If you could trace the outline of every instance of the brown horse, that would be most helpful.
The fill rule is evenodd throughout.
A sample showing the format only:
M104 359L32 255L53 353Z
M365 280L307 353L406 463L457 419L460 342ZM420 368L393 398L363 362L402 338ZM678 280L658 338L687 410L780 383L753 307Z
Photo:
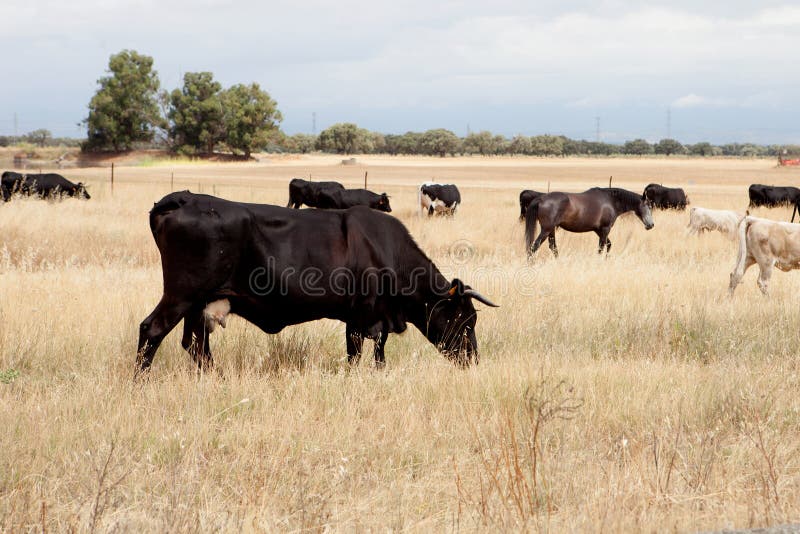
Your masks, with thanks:
M648 231L654 224L651 211L645 200L639 194L619 188L593 188L581 193L571 193L555 192L544 195L531 202L526 213L526 246L529 258L537 251L546 237L549 242L549 247L557 258L558 254L555 238L555 229L559 227L577 233L593 231L599 236L599 253L610 251L611 243L608 237L611 228L619 215L633 210ZM534 241L537 221L542 226L541 231Z

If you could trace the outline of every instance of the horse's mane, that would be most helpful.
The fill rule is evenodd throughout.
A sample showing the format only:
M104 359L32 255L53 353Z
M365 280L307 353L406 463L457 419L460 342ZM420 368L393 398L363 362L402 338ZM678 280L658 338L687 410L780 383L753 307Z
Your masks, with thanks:
M639 205L642 199L640 194L620 188L603 188L597 187L589 190L590 191L599 191L609 196L617 207L618 209L627 211L636 209Z

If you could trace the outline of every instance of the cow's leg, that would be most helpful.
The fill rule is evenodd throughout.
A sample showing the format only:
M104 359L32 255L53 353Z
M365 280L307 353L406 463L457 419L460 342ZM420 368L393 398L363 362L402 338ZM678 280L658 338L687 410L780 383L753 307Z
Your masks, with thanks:
M377 369L383 369L385 366L385 355L384 351L385 345L389 335L389 329L383 328L381 332L378 336L374 338L374 356L375 364Z
M206 371L211 369L213 365L213 360L210 348L210 343L209 332L203 316L203 309L193 308L184 318L184 330L182 340L182 346L191 356L197 365L200 371Z
M137 352L137 358L136 375L148 369L152 363L155 354L164 337L176 326L190 308L192 303L169 298L164 295L154 310L140 325L140 331Z
M363 343L363 335L349 324L346 327L346 341L347 347L348 363L353 366L356 366L359 362L361 355Z
M760 272L757 281L758 286L764 296L768 296L768 286L774 266L774 264L771 260L769 263L763 264L759 263Z
M746 271L750 267L755 263L755 259L749 254L747 254L744 264L743 269L739 270L737 265L731 273L730 276L729 291L729 295L732 297L736 288L740 282Z
M558 257L558 252L555 235L555 231L552 231L548 237L548 242L550 250L551 250L556 258Z

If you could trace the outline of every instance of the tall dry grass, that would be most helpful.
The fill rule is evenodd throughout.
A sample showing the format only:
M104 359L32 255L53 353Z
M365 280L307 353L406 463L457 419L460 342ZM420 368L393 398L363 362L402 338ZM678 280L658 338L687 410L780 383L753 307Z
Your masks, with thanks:
M501 304L499 310L479 306L480 366L461 371L442 358L416 330L388 340L386 371L375 371L367 357L356 370L346 366L343 326L330 320L297 326L271 337L239 319L211 338L220 371L198 377L175 332L162 344L147 382L132 383L137 326L160 298L160 264L147 224L147 209L168 190L171 171L177 186L240 200L285 204L287 178L308 173L357 185L365 170L335 166L332 159L310 158L301 163L119 169L113 197L103 169L66 173L89 181L93 200L55 203L18 199L0 209L0 529L64 531L352 530L577 531L696 530L769 525L796 521L800 515L800 410L797 348L800 342L797 274L775 273L769 299L761 298L751 271L732 301L725 296L736 245L717 234L686 237L687 214L657 212L655 229L647 233L635 218L620 219L611 234L613 248L608 259L596 255L596 236L558 234L560 259L542 249L530 265L525 259L516 197L522 185L577 190L615 176L615 183L640 190L650 180L685 185L695 205L743 209L747 182L790 183L799 177L764 162L491 160L367 160L372 188L389 191L396 214L447 276L458 276ZM416 218L414 184L433 177L461 184L464 207L452 221ZM788 219L788 209L758 213Z

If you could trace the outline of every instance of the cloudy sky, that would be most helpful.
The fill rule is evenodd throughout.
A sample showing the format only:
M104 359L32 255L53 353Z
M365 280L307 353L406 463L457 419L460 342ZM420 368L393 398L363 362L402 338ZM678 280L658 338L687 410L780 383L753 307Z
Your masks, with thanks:
M316 131L336 122L351 121L369 129L393 134L444 126L459 134L486 129L506 135L552 133L594 140L598 116L602 140L614 142L640 137L654 141L667 136L669 112L672 136L684 141L800 143L800 73L795 56L800 48L800 5L796 0L628 2L614 0L566 1L483 0L452 2L445 0L381 1L119 0L1 0L0 49L4 50L0 90L0 134L14 134L15 114L18 133L46 127L59 136L82 136L78 125L112 54L128 47L154 57L163 88L178 87L183 71L211 71L223 85L258 81L279 103L287 133L312 132L312 112L316 112Z

